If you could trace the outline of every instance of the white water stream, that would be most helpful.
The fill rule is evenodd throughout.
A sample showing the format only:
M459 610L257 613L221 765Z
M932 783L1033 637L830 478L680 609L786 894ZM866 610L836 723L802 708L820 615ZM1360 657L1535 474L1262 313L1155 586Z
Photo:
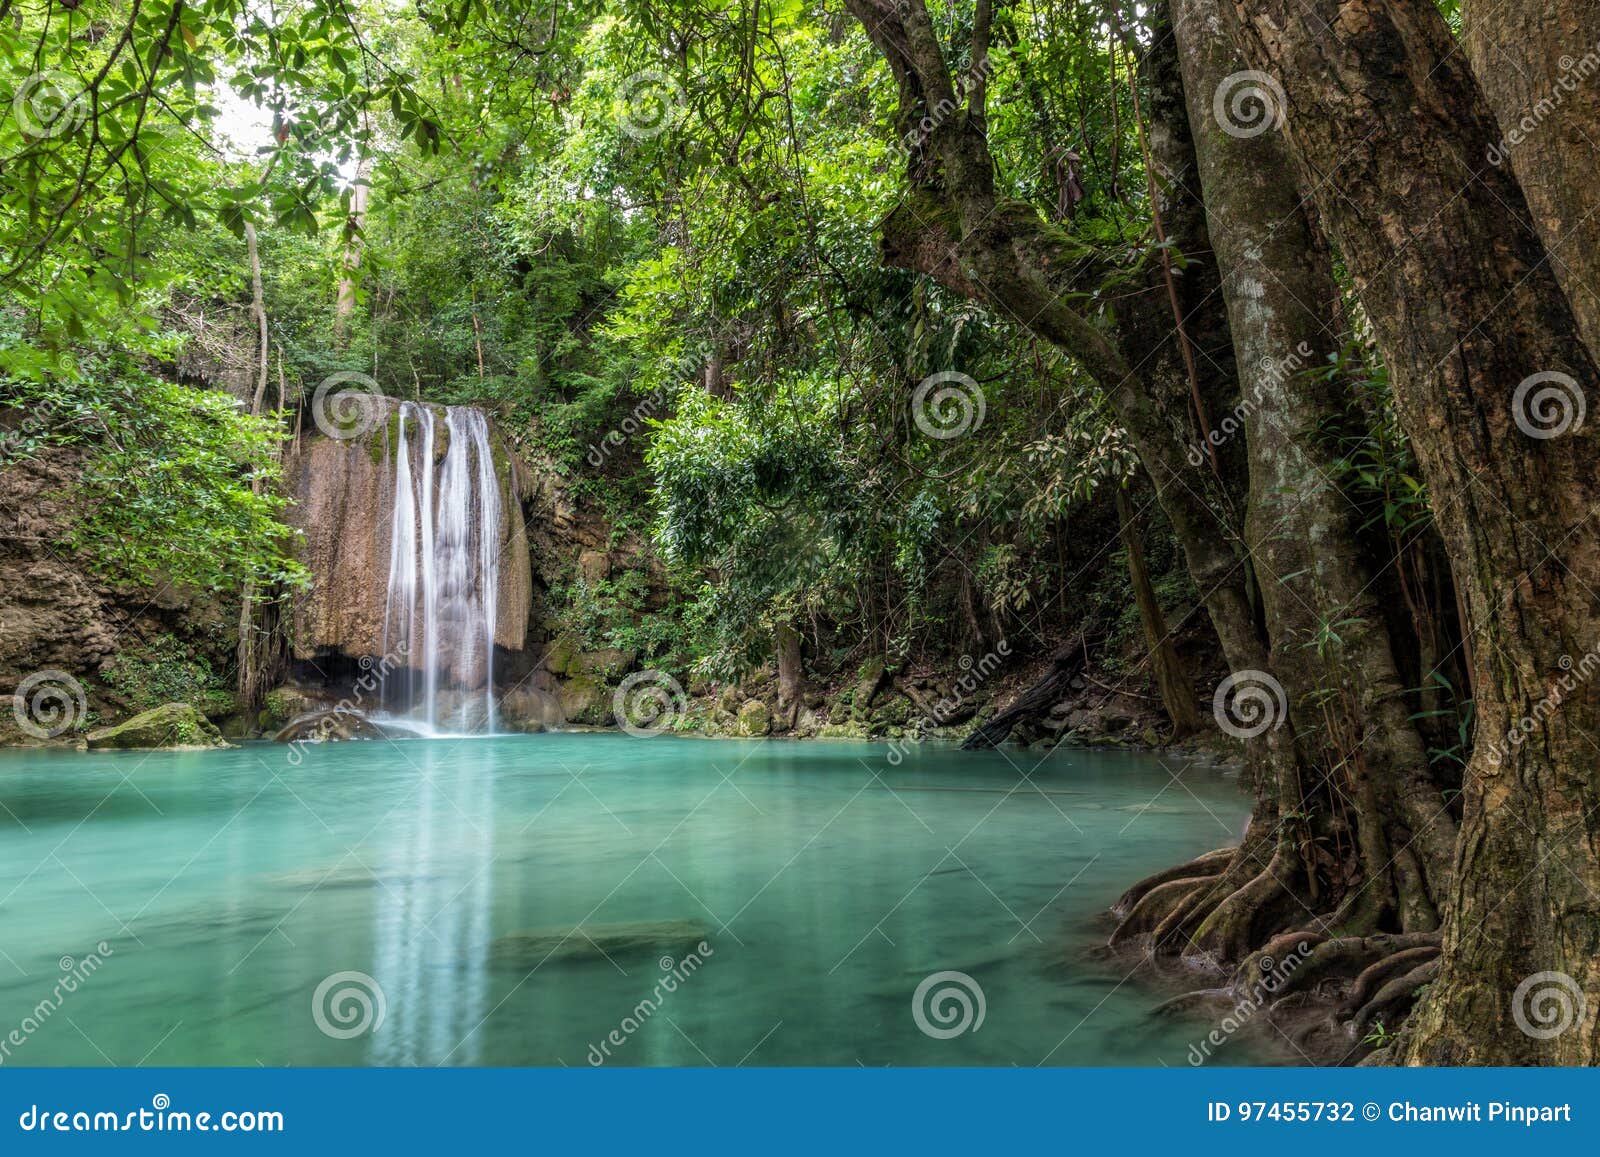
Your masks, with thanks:
M502 512L485 414L469 407L446 407L443 425L444 455L436 462L440 431L434 408L402 401L396 441L388 448L393 469L390 551L384 630L384 656L401 656L405 674L390 678L385 702L424 734L492 732L496 730L493 671Z

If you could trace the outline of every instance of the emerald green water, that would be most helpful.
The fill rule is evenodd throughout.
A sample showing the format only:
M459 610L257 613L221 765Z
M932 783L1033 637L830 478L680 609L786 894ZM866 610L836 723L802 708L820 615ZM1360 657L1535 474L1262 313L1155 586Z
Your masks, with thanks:
M1158 995L1091 953L1106 935L1105 908L1142 875L1238 838L1247 810L1234 778L1172 760L1122 752L970 753L926 746L892 767L884 745L720 741L579 734L313 746L297 766L274 744L203 753L0 752L0 1058L12 1065L588 1065L795 1065L1181 1064L1211 1023L1151 1018ZM512 932L638 922L703 921L707 950L685 971L686 946L602 955L579 937L509 953L492 945ZM982 1026L942 1039L919 1029L912 998L927 975L962 972L983 992ZM313 998L326 977L366 973L383 993L381 1024L350 1002L314 1016ZM1220 1050L1217 1063L1260 1061L1237 1039Z

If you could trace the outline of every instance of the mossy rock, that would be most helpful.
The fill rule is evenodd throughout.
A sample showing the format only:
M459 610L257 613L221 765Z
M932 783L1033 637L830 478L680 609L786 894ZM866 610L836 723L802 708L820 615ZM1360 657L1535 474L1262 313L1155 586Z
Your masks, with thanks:
M173 702L140 713L116 725L90 732L84 739L90 749L115 749L213 748L230 746L215 725L190 704Z
M285 743L326 742L385 739L389 735L382 727L358 711L336 708L310 713L292 721L272 737L276 742Z
M581 725L602 726L613 723L610 698L603 683L592 676L579 674L564 680L560 683L557 693L562 714L568 722Z
M543 658L543 665L556 675L578 674L576 664L580 651L577 641L571 635L563 634L553 639L546 647Z
M599 650L580 652L572 657L568 670L575 674L591 674L607 679L617 679L632 669L637 660L637 651L607 648Z
M738 713L738 732L741 736L754 737L767 735L771 725L771 712L763 700L751 699L744 702Z
M292 720L326 705L294 687L283 686L275 688L265 694L260 718L261 726L274 729L281 728Z
M871 713L871 721L875 724L886 727L904 727L914 715L914 705L903 696L896 696L883 702Z

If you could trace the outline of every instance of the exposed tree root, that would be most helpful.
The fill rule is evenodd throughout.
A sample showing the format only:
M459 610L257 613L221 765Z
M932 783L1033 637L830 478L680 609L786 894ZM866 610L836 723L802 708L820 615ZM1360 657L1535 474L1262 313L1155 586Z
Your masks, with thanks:
M1150 892L1161 885L1181 879L1210 878L1222 873L1232 860L1237 850L1233 847L1226 847L1209 852L1186 863L1180 864L1147 877L1127 890L1112 907L1112 912L1120 919L1126 918L1135 906Z
M1417 966L1384 984L1371 999L1358 1010L1350 1023L1349 1030L1353 1037L1360 1037L1376 1022L1381 1020L1388 1029L1400 1020L1416 1000L1418 989L1436 979L1442 962L1437 957Z
M1221 963L1242 959L1263 934L1271 931L1275 924L1281 928L1283 915L1302 910L1302 903L1292 890L1292 882L1299 873L1280 846L1266 868L1221 901L1197 927L1192 938L1194 948Z
M1389 980L1394 978L1398 973L1412 969L1437 957L1441 949L1438 942L1400 951L1386 957L1369 966L1358 975L1345 1000L1342 1011L1347 1015L1359 1010Z
M1251 960L1269 954L1275 945L1300 940L1312 944L1309 954L1295 966L1279 989L1280 995L1313 988L1324 981L1349 979L1401 952L1426 947L1437 953L1439 940L1436 934L1382 934L1366 937L1342 937L1322 939L1311 934L1290 934L1276 939ZM1245 976L1252 967L1248 959L1239 976ZM1278 960L1282 960L1284 949L1278 948Z
M1175 908L1181 908L1183 902L1208 889L1214 877L1174 879L1158 885L1145 893L1124 916L1110 938L1111 946L1116 947L1126 943L1134 937L1155 931Z

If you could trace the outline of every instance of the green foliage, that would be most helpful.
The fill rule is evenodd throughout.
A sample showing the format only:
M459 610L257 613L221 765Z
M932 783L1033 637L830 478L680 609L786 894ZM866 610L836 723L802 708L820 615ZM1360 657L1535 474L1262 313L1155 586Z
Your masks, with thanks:
M36 454L46 447L74 448L81 453L79 478L68 496L75 511L65 540L112 579L140 584L237 589L246 579L263 585L299 583L304 578L278 517L287 501L270 487L279 475L276 450L281 434L273 422L242 413L230 396L181 386L154 376L124 356L112 355L75 362L72 373L43 380L0 379L0 415L21 433L13 450L18 457Z
M46 137L0 126L0 161L19 184L0 201L0 251L19 254L0 282L14 293L17 340L0 347L0 372L33 391L87 381L85 423L45 434L93 448L81 542L127 577L294 582L277 518L268 431L151 372L179 348L169 313L240 320L249 289L239 234L257 225L272 350L291 406L334 370L370 373L388 394L493 408L514 443L555 464L576 494L599 500L620 529L649 524L686 600L663 613L640 608L637 590L574 587L559 592L592 639L653 654L681 653L725 674L764 658L777 625L802 623L863 649L899 655L1048 631L1044 617L1076 613L1063 588L1096 586L1111 559L1070 527L1133 475L1127 441L1081 373L1017 325L882 262L878 223L904 201L907 154L897 146L895 84L858 23L805 0L733 8L584 0L546 13L476 1L412 10L308 0L262 10L231 0L88 0L57 20L41 2L0 32L0 86L20 86L39 65L66 71L90 113ZM1007 210L1040 216L1127 281L1152 251L1125 44L1114 44L1097 9L1031 0L993 13L988 129ZM982 394L984 417L958 439L926 434L918 385L945 370L965 374ZM256 156L221 147L226 89L272 123ZM971 69L972 3L931 9L957 69ZM128 359L113 371L72 371L90 332ZM1158 583L1182 569L1162 540L1151 543ZM1110 319L1118 287L1110 284L1085 309ZM331 309L336 284L355 290L349 317Z
M216 672L208 661L191 646L170 635L161 635L151 642L124 649L112 665L101 672L100 679L124 699L131 711L138 712L170 702L185 702L209 717L224 714L233 708L234 698L230 683Z
M563 629L575 638L585 650L612 648L635 653L641 663L671 670L688 669L700 658L692 652L689 635L685 632L682 603L675 603L656 611L647 608L647 579L641 571L627 571L615 580L602 580L592 585L579 577L568 587L554 587L549 595L552 604L565 608L562 617Z

